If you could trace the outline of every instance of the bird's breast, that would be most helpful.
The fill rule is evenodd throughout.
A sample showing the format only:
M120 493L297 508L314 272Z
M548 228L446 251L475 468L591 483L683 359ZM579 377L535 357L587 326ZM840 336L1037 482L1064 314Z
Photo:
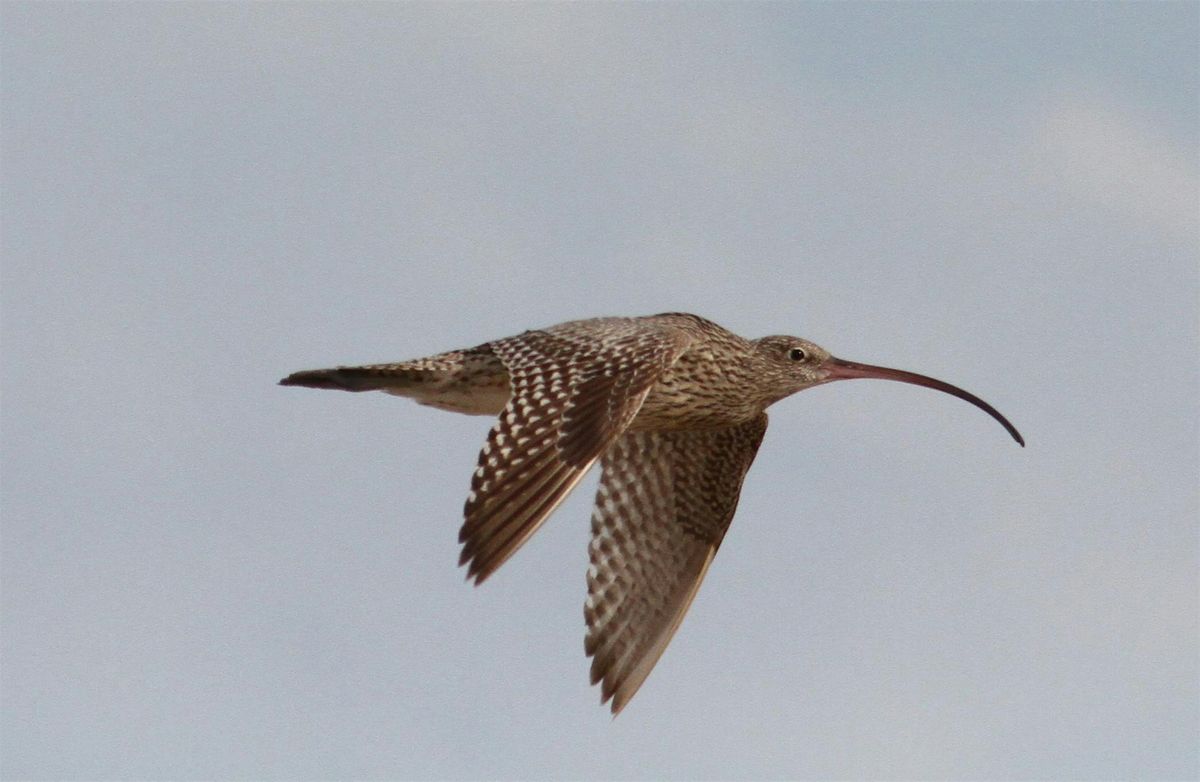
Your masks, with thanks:
M730 426L751 420L761 412L761 407L752 395L747 393L741 378L721 369L715 361L680 362L667 371L651 389L630 428L637 430L703 428Z

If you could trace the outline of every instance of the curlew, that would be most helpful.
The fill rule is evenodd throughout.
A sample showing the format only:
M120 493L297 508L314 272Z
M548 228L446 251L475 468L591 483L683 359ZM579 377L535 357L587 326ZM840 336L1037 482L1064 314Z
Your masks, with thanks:
M925 386L962 398L990 414L1023 447L1024 440L1014 426L988 403L966 391L927 376L839 359L809 341L786 335L747 340L697 315L673 313L652 316L574 321L412 361L296 372L279 382L283 385L358 391L379 390L445 410L498 417L480 453L465 505L460 562L477 585L489 577L533 534L598 459L602 470L591 521L585 650L592 659L591 676L615 715L629 702L653 668L683 618L733 518L744 479L767 429L766 407L798 391L837 380L875 377Z

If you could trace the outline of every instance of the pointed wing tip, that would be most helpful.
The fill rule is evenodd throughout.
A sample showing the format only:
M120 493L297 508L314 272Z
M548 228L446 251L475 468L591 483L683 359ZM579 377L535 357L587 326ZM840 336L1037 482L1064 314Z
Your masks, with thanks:
M480 585L497 570L504 560L494 561L494 557L489 557L482 552L477 551L469 540L463 547L459 559L459 567L467 567L466 579L474 582L475 587Z
M632 693L625 693L621 692L621 684L615 684L612 691L607 694L602 694L601 703L602 707L607 704L611 715L611 719L615 720L629 703L637 689L636 687Z
M603 708L607 706L610 712L611 718L614 720L624 707L625 703L619 703L612 692L602 693L599 705ZM598 682L592 681L593 686Z
M460 558L459 567L466 566L467 570L464 578L467 583L474 583L471 585L478 587L493 573L478 566L478 562L465 555Z

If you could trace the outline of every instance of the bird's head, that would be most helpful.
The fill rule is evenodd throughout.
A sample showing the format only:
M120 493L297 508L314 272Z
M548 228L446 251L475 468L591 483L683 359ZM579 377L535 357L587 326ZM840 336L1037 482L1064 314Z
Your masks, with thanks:
M980 408L998 421L1021 446L1025 444L1023 438L1015 427L991 405L967 391L930 377L906 371L848 361L831 355L828 351L813 343L796 337L777 335L756 339L753 344L764 365L764 374L769 382L768 403L772 403L803 389L838 380L872 378L898 381L935 389L960 398Z

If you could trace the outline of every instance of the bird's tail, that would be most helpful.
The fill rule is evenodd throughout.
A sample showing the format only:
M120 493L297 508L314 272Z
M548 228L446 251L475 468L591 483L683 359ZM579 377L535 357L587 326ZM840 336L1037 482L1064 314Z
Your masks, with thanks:
M280 385L351 391L357 392L375 390L401 392L405 389L428 382L439 370L415 366L411 363L349 366L295 372L279 381Z
M373 390L410 398L420 403L455 412L480 415L500 413L509 398L509 378L502 362L485 346L465 351L453 351L415 360L398 363L340 367L296 372L281 380L280 385L361 392Z

